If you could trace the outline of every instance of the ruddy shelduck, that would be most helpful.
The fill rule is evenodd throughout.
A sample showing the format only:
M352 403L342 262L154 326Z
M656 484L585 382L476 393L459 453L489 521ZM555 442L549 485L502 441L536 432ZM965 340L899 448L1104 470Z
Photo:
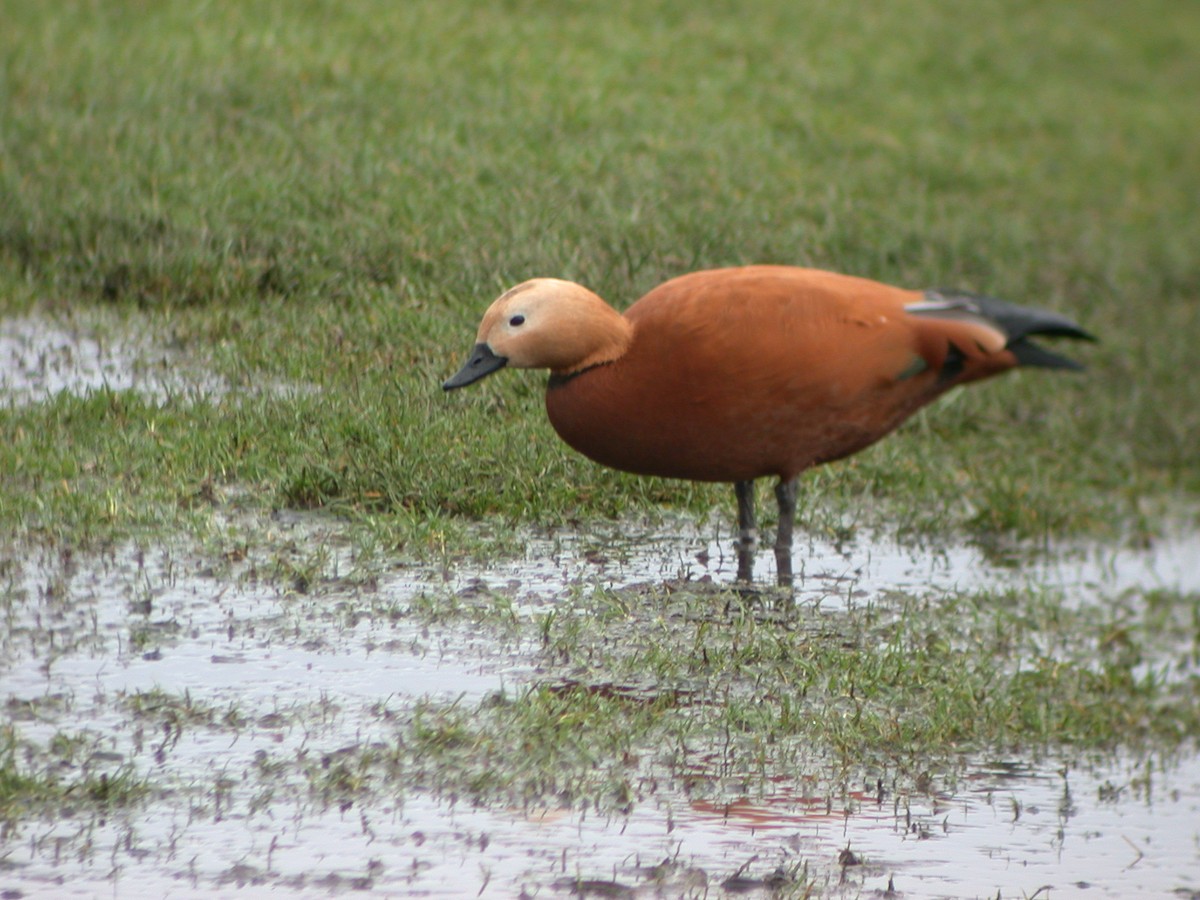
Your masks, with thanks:
M920 408L952 388L1021 366L1075 370L1081 366L1032 342L1031 335L1093 339L1074 322L1057 315L962 291L902 289L870 280L811 269L780 266L751 266L694 272L671 280L650 291L622 314L579 284L550 278L531 279L507 291L486 310L469 360L443 386L446 391L467 386L506 366L550 369L545 405L553 427L570 446L603 465L638 474L735 484L742 550L739 577L748 578L755 535L753 481L774 475L779 514L775 551L780 582L789 583L797 475L811 467L851 455L885 436Z

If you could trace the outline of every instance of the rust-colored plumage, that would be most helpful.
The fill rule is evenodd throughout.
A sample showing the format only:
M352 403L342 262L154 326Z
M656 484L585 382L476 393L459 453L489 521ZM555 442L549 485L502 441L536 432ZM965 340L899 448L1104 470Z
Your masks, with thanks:
M551 369L545 404L553 427L574 449L607 466L639 474L736 483L743 545L753 544L752 481L765 475L779 478L780 526L776 544L781 579L789 578L796 477L807 468L853 454L890 432L915 411L953 387L1024 365L1078 369L1076 364L1030 343L1030 334L1089 338L1069 319L968 293L904 290L865 279L808 269L774 265L701 271L668 281L633 304L623 316L580 285L553 279L534 279L509 290L491 305L480 325L474 353L444 388L463 387L504 366Z

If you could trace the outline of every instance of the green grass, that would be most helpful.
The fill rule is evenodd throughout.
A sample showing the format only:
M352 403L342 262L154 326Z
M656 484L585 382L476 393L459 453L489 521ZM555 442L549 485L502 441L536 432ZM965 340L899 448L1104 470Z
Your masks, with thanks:
M1200 153L1186 115L1200 60L1184 36L1200 31L1200 15L1187 3L1008 4L980 8L931 1L891 8L838 4L633 3L566 10L559 4L220 4L199 8L17 2L6 17L0 115L0 310L114 308L240 385L307 384L317 392L158 403L107 391L0 413L0 520L19 531L80 539L184 519L213 485L248 485L269 505L330 507L362 519L391 546L463 546L468 520L561 522L667 505L732 508L726 490L614 475L576 457L556 440L540 409L540 376L508 372L470 394L444 398L437 386L470 345L479 312L504 286L539 273L579 279L622 306L661 280L693 268L759 261L818 265L914 286L951 283L1074 314L1104 341L1077 352L1091 367L1081 378L1032 373L964 392L857 459L809 480L805 521L821 528L827 510L923 532L959 527L1030 535L1095 530L1143 516L1147 503L1199 491L1200 400L1190 370L1198 313Z

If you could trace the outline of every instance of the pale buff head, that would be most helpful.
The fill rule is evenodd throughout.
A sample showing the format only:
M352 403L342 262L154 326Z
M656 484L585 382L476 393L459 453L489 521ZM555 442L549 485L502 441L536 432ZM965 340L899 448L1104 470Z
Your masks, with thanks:
M504 293L487 310L478 329L475 349L461 370L443 385L447 390L468 385L507 365L519 368L547 368L558 374L568 374L619 358L627 349L632 336L632 325L595 294L578 284L557 279L540 278L524 282Z

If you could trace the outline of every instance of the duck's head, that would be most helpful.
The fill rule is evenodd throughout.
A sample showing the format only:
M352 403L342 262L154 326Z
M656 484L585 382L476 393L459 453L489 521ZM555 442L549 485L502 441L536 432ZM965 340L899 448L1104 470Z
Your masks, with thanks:
M558 374L570 374L598 364L615 360L627 350L632 333L631 324L594 293L575 283L551 278L539 278L522 283L504 293L487 310L478 329L475 346L461 369L442 385L446 391L469 385L506 366L521 368L547 368Z

